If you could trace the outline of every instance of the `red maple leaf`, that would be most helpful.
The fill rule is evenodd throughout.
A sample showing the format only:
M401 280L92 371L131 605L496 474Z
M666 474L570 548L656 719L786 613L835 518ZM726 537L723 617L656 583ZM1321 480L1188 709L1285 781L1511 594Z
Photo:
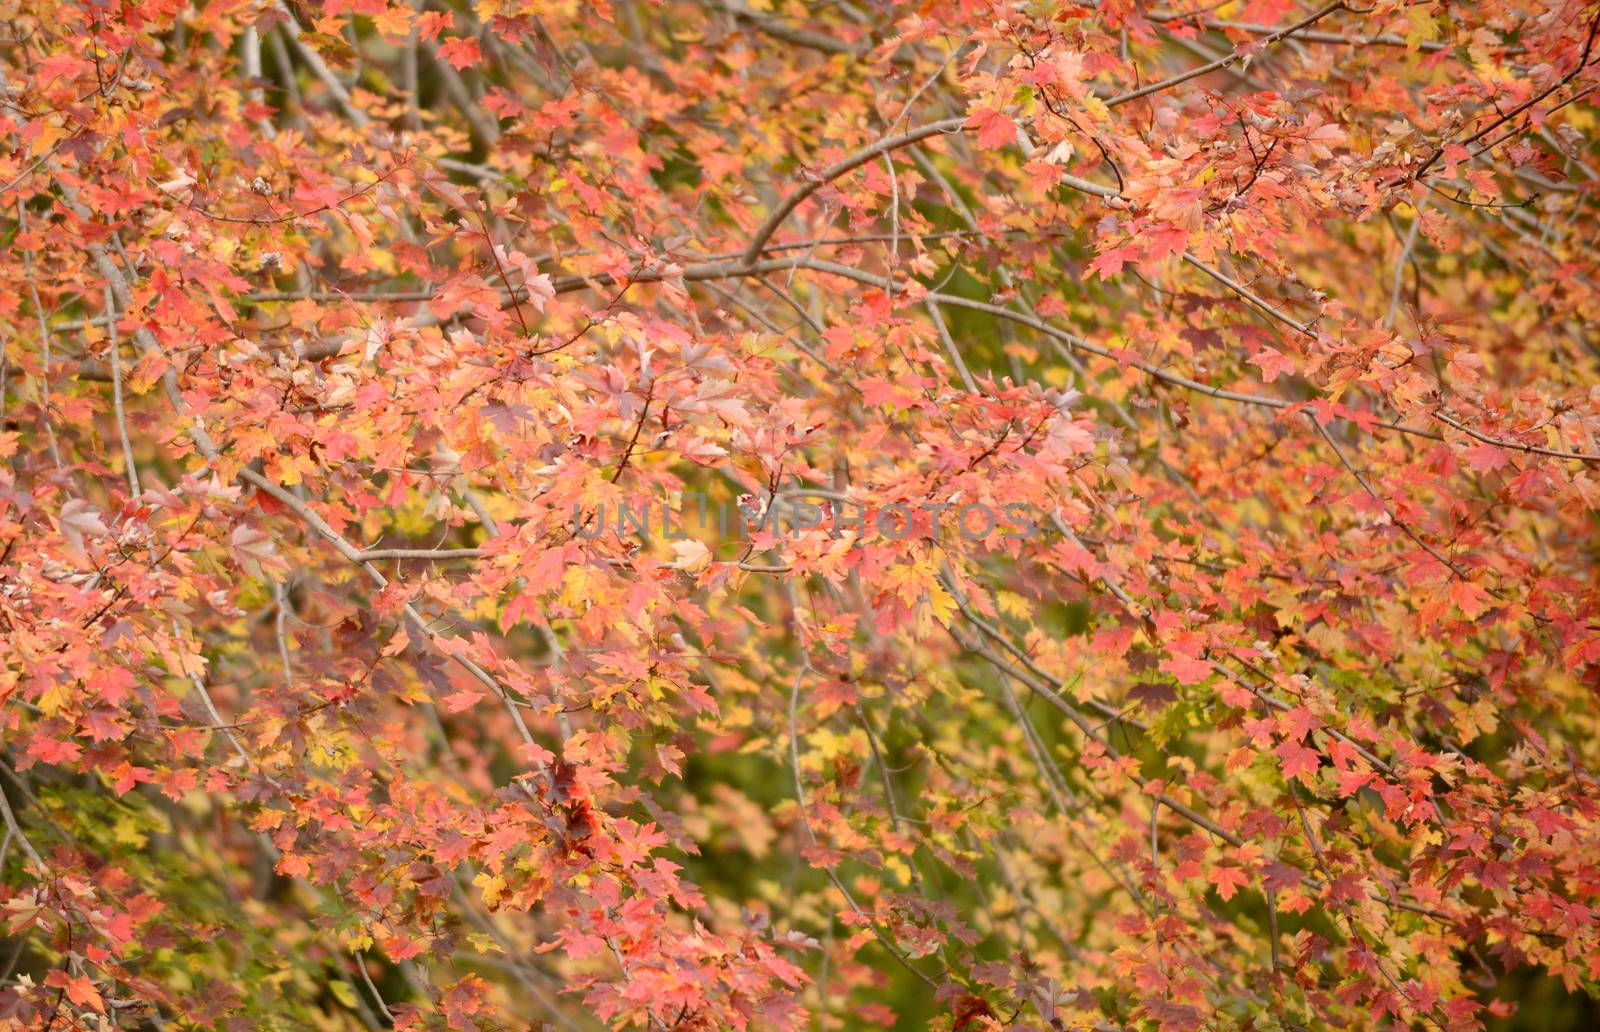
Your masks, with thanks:
M1016 126L1013 120L1002 111L993 107L981 107L973 110L967 126L978 129L977 141L980 147L990 149L1013 145L1016 141Z
M1223 900L1230 900L1238 889L1245 886L1249 879L1247 872L1237 867L1219 864L1212 867L1207 873L1207 879L1212 883Z
M1313 783L1320 764L1320 753L1293 740L1285 740L1274 749L1274 753L1282 760L1283 775L1288 779L1297 778L1309 786Z
M439 44L438 51L440 56L455 69L459 70L479 64L482 59L477 39L470 38L451 38Z

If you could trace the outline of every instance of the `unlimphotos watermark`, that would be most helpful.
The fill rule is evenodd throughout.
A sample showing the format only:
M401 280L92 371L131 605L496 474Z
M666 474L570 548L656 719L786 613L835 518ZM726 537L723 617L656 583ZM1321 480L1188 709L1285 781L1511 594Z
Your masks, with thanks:
M734 501L713 501L703 492L685 492L677 503L661 498L609 505L601 502L592 512L573 505L573 534L587 540L609 533L648 540L656 534L665 540L685 540L713 530L723 540L747 540L759 534L799 536L821 529L835 539L851 534L856 542L877 539L894 542L922 536L938 540L948 535L976 543L996 536L1026 540L1042 534L1039 509L1023 503L893 502L872 506L829 493L813 502L801 492L779 494L764 504L748 495Z

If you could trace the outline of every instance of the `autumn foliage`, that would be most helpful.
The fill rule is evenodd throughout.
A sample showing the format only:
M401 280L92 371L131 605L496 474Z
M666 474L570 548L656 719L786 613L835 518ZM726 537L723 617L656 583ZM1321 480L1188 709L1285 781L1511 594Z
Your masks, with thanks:
M1477 1029L1511 1016L1588 1015L1600 990L1600 145L1600 8L1573 0L1331 2L822 0L3 0L0 55L0 1029L942 1029Z

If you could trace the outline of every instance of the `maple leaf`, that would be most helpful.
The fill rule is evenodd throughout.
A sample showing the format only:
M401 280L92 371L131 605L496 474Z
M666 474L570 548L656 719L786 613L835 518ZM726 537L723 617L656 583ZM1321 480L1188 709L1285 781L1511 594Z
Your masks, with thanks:
M482 59L477 39L469 37L453 37L438 44L439 55L452 67L459 70L479 64Z
M99 514L84 499L74 498L64 503L60 511L60 521L63 533L75 548L81 548L86 537L102 537L111 533Z
M1159 712L1177 700L1177 692L1171 683L1157 682L1142 682L1129 689L1127 700L1137 703L1148 712L1154 713Z
M1135 245L1125 245L1101 250L1088 266L1090 274L1105 279L1118 275L1126 264L1138 260L1141 256L1141 249Z
M1207 880L1214 885L1219 896L1225 901L1231 900L1236 891L1248 884L1249 877L1246 871L1234 866L1219 864L1211 867L1207 872Z
M119 796L124 795L133 789L137 784L153 780L153 771L149 768L124 763L119 765L110 772L113 791Z
M1492 597L1484 588L1472 582L1458 579L1451 582L1450 595L1452 601L1468 619L1474 619L1483 614L1492 604Z
M1266 383L1274 382L1281 374L1294 372L1294 363L1282 353L1273 348L1263 346L1248 361L1262 369L1262 378Z
M384 35L393 39L403 39L409 32L415 13L409 6L399 5L391 7L386 4L383 10L373 14L374 26Z
M1303 706L1297 706L1280 713L1277 718L1278 725L1283 734L1290 740L1298 742L1303 740L1308 734L1322 726L1322 721Z
M229 548L236 561L254 577L264 577L269 570L287 569L287 563L277 554L275 542L270 535L260 529L241 524L234 528L229 539Z
M708 547L701 541L693 539L672 542L671 547L676 557L673 563L674 568L690 572L697 572L706 568L711 562L713 557Z
M1126 654L1131 645L1138 628L1130 623L1097 630L1090 637L1091 648L1098 654L1110 657L1119 657Z
M66 994L69 1001L80 1007L85 1007L99 1013L105 1013L105 1005L103 997L97 988L87 977L79 977L71 979L66 988Z
M1513 454L1511 450L1497 445L1479 442L1467 448L1463 452L1470 466L1476 471L1482 473L1492 473L1512 464Z
M421 40L430 42L438 38L442 31L455 25L455 16L453 12L426 11L416 16L416 24Z
M524 282L524 288L526 292L526 302L543 314L547 302L556 296L553 282L547 274L541 273L536 273L525 277Z
M1140 239L1143 243L1142 252L1139 259L1142 264L1155 265L1169 258L1182 254L1187 246L1190 233L1182 226L1170 224L1161 224L1141 234Z
M1175 652L1172 657L1160 663L1160 669L1176 678L1181 684L1197 684L1206 680L1214 672L1214 665L1207 659Z
M120 707L130 695L136 681L132 672L121 666L110 665L91 673L86 682L86 686L98 695L101 700L111 707Z
M441 701L446 712L454 714L464 712L472 707L485 697L485 692L463 689L444 697Z
M1341 770L1334 772L1338 795L1342 798L1353 795L1375 779L1373 772L1352 770L1346 771Z
M118 721L115 711L97 710L86 711L82 719L83 726L93 741L98 742L119 740L127 736L129 729Z
M1249 0L1244 9L1241 18L1248 21L1275 26L1285 14L1296 10L1292 0Z
M975 108L969 118L968 125L978 130L977 141L980 147L991 149L1015 145L1017 129L1015 122L1000 109L990 106Z
M1286 779L1297 778L1308 786L1313 785L1320 766L1320 754L1317 750L1305 746L1290 738L1280 743L1273 751L1280 758L1283 774Z
M30 740L26 754L29 758L48 764L60 764L75 761L82 755L82 751L76 742L37 736Z
M917 396L900 384L884 379L868 379L860 383L863 401L870 405L885 405L902 408L915 404Z

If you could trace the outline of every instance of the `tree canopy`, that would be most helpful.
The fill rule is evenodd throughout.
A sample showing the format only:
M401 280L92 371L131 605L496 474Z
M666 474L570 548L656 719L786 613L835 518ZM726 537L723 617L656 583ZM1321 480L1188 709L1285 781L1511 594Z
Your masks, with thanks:
M0 50L0 1030L1079 1030L1478 1029L1506 1019L1594 1022L1600 987L1600 335L1599 7L1577 0L1446 2L950 0L6 0Z

